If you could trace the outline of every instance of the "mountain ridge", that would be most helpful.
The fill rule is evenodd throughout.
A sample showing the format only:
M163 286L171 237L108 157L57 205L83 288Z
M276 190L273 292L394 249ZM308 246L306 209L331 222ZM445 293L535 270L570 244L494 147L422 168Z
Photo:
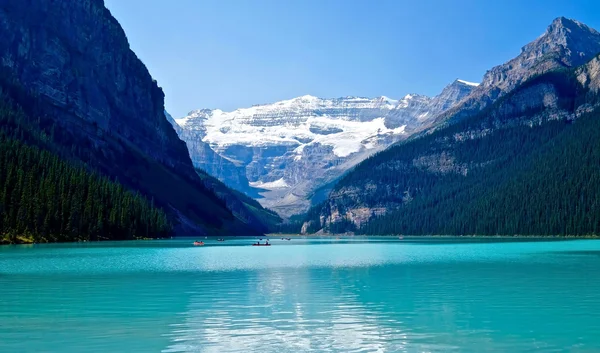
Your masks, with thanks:
M594 145L587 146L600 132L596 129L600 112L600 59L599 52L600 34L594 30L588 31L593 39L592 44L577 44L577 48L588 48L589 52L578 54L576 60L581 66L569 66L556 63L574 62L569 58L576 49L562 48L559 52L568 57L555 57L557 45L545 46L549 36L565 27L565 23L586 29L582 24L560 18L554 21L542 37L527 45L522 53L536 52L536 59L527 64L531 70L495 81L499 87L481 85L461 103L447 112L440 124L362 162L340 180L324 203L310 210L302 228L303 232L329 231L334 232L356 231L369 234L386 233L435 234L515 234L586 234L599 231L593 219L586 219L581 210L595 207L592 199L578 195L581 189L594 196L598 190L589 187L588 181L600 177L593 161L598 152ZM480 106L469 105L475 97L480 99L482 93L490 93ZM562 175L566 184L552 184L554 174ZM562 155L559 145L574 155ZM504 64L496 67L498 72L510 67ZM517 62L524 58L520 56L508 62ZM571 140L579 135L584 142ZM543 214L542 219L535 219L534 214ZM568 227L563 223L573 217ZM516 86L504 93L505 87ZM536 192L527 195L527 188Z
M259 104L226 112L219 109L199 109L191 111L186 117L175 119L180 130L179 135L186 142L195 166L205 170L229 186L255 197L265 206L287 217L307 209L310 196L320 186L328 183L365 158L405 138L408 134L421 129L430 119L459 101L474 88L476 84L456 79L437 96L430 97L414 94L408 94L398 100L383 96L372 98L350 96L328 99L307 95L267 104Z
M449 119L458 120L474 115L493 102L529 78L557 68L578 66L593 58L596 54L600 53L600 33L581 22L563 17L558 17L552 21L543 34L531 42L523 46L520 53L515 57L502 64L493 67L484 74L481 84L460 104L444 113L432 121L432 126L438 126Z

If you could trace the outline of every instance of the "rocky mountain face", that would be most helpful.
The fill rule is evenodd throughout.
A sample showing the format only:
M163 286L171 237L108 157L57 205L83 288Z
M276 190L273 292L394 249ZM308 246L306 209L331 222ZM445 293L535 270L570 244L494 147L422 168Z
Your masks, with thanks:
M164 119L163 108L164 95L143 64L130 49L125 33L100 0L50 2L41 0L15 1L6 0L0 6L0 27L2 31L0 42L2 67L12 72L23 86L34 91L44 97L56 111L61 112L65 121L74 124L92 123L102 130L123 138L152 158L189 175L193 173L183 145Z
M481 83L465 101L441 115L432 122L434 126L449 119L458 120L474 115L528 79L540 74L559 68L567 68L574 67L584 64L600 52L600 36L599 32L575 20L560 17L554 20L542 35L522 48L520 54L513 59L486 72Z
M584 88L591 91L596 92L600 90L600 56L596 56L595 58L591 60L585 65L575 71L578 80Z
M229 186L258 197L261 204L287 217L307 209L317 188L333 181L359 162L371 155L384 149L426 126L432 118L457 104L475 88L477 84L457 80L443 90L441 94L433 98L412 94L396 100L385 97L372 98L348 97L333 99L324 99L311 96L304 96L271 104L258 105L229 112L205 109L193 111L187 116L176 120L180 130L179 135L187 144L194 165L217 177Z
M406 125L405 132L410 133L423 129L432 123L436 117L460 103L463 99L471 94L479 85L479 84L461 80L456 80L444 88L440 94L434 97L430 97L419 95L407 95L386 118L386 125L393 127Z
M518 234L588 234L597 230L596 219L589 218L597 188L589 188L589 181L600 177L595 159L600 152L595 141L600 135L598 120L600 116L600 58L599 33L576 21L559 18L553 22L544 35L527 45L518 57L489 71L481 84L461 103L442 114L445 123L411 140L393 147L361 163L338 182L325 202L311 210L302 226L302 232L330 231L335 232L355 231L370 234L404 233L409 234Z
M179 138L164 114L164 95L144 65L130 49L125 33L101 0L72 1L68 0L5 0L0 2L0 64L3 85L19 86L44 111L39 128L44 129L46 125L53 125L74 144L71 153L61 157L82 162L88 166L152 198L169 212L174 223L183 231L207 233L235 230L248 230L240 220L236 219L214 193L204 188L192 164L185 144Z

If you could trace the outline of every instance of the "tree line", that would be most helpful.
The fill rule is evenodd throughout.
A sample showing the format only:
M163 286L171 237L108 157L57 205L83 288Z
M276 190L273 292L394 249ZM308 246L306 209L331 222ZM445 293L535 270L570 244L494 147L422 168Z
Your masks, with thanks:
M171 227L164 212L138 193L127 190L121 185L88 170L67 163L51 153L32 146L25 145L15 140L0 139L0 233L6 241L16 242L19 238L37 242L119 240L167 236L170 232Z
M143 195L128 189L116 181L101 175L80 161L82 157L93 158L92 154L86 154L79 142L71 139L44 114L38 99L19 86L17 82L0 71L0 243L31 242L52 242L92 240L118 240L170 236L172 227L164 211Z

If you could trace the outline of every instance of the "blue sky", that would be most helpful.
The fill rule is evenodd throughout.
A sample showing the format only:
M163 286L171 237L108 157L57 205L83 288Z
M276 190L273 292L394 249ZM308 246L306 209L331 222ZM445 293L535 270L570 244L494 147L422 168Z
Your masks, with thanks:
M555 17L562 16L576 19L600 30L600 0L508 0L498 1L476 0L379 0L375 1L331 0L104 0L107 6L124 27L133 50L138 54L165 92L167 110L175 117L183 116L192 109L211 108L227 110L309 94L322 97L361 96L387 96L398 99L408 93L434 95L456 78L479 82L486 70L517 55L521 47L541 34Z

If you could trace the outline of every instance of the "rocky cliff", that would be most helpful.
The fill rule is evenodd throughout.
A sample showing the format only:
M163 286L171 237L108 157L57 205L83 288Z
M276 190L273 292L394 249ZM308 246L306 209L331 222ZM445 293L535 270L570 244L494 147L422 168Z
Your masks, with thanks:
M185 144L179 138L164 114L164 95L143 64L131 50L122 28L105 7L102 0L5 0L0 2L0 64L4 80L22 88L43 107L45 121L57 125L63 135L70 137L61 143L75 143L70 154L63 154L64 158L81 161L93 169L117 179L122 183L151 197L169 212L173 220L180 228L195 232L211 232L245 228L214 194L204 188L193 167Z
M460 104L447 111L432 121L432 127L449 119L456 121L476 114L486 107L530 78L543 73L559 68L568 68L582 65L600 53L600 33L584 24L575 20L559 17L552 22L541 36L523 47L519 55L506 63L495 67L486 72L480 85Z
M130 49L125 33L100 0L68 1L51 1L37 0L15 1L6 0L0 6L0 26L2 34L0 41L0 59L3 66L15 74L21 84L46 99L64 119L75 125L88 122L113 135L121 137L154 159L188 174L192 172L185 148L165 119L164 112L164 95L144 65Z

